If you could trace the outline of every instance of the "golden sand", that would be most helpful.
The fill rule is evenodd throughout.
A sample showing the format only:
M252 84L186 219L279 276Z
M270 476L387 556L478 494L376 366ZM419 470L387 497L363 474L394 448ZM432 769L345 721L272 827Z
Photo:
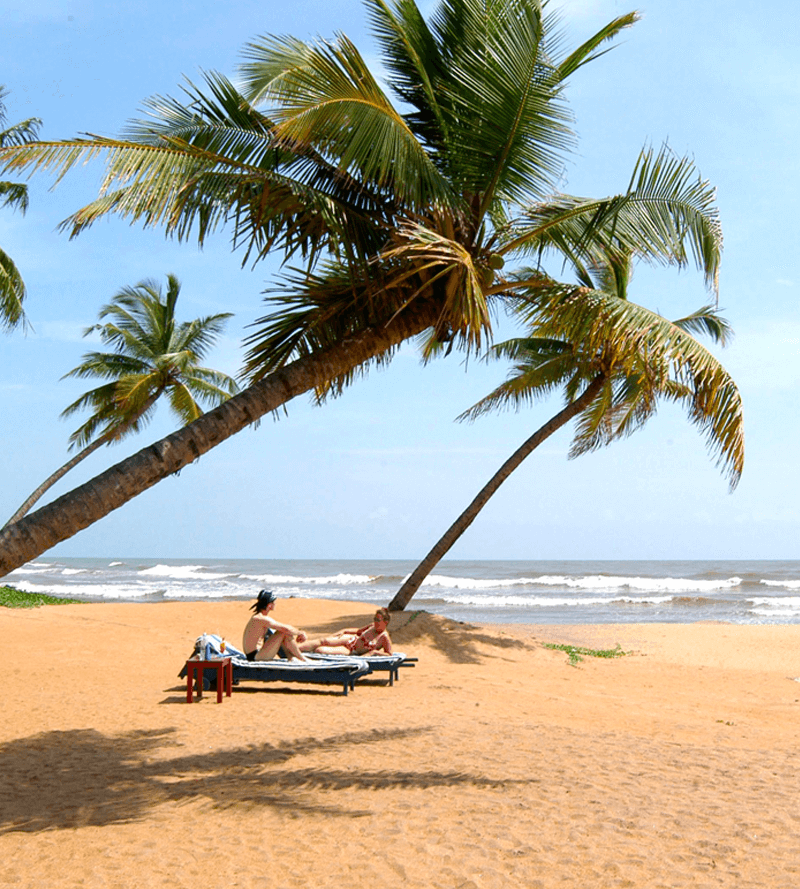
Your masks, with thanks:
M214 693L189 706L178 673L200 632L219 632L238 645L248 613L246 603L73 604L26 610L0 609L3 644L0 735L0 886L37 887L240 889L365 886L398 887L718 887L794 889L800 884L800 780L795 759L800 710L800 627L749 627L724 624L478 627L412 613L395 617L391 630L396 647L420 659L392 688L382 679L365 680L346 698L337 687L243 683L220 706ZM280 599L276 616L315 632L369 621L373 608L352 603ZM619 659L586 658L575 666L545 641L632 652Z

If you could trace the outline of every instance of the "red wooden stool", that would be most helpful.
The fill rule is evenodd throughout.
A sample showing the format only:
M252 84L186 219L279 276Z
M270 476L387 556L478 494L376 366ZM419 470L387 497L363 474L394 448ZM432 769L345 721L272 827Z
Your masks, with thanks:
M208 669L216 669L217 702L222 703L223 687L227 696L232 696L232 661L230 657L224 657L211 660L199 660L191 659L186 661L187 681L187 703L193 703L193 683L196 687L198 700L202 698L203 686L203 670Z

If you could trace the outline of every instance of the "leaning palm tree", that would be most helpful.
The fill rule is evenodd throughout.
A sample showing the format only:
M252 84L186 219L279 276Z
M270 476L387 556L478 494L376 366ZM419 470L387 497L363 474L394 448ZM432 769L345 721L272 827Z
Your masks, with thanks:
M25 286L21 275L11 257L0 247L0 326L10 329L24 323L25 317L22 304L26 294ZM6 127L6 114L4 100L8 94L5 88L0 84L0 149L6 146L17 146L36 140L41 122L38 118L31 118L10 126ZM18 207L23 214L28 206L28 190L26 184L0 180L0 206Z
M99 313L100 319L110 319L87 328L84 336L97 332L102 342L114 351L91 351L84 355L81 364L64 376L82 379L97 378L109 381L85 393L62 412L63 418L89 408L92 414L70 437L70 446L79 449L75 455L41 484L8 521L7 526L19 521L52 485L102 445L112 445L139 431L152 419L158 400L166 396L173 414L186 426L204 414L199 402L220 405L239 390L235 380L223 373L199 364L221 333L231 313L222 313L181 322L176 319L176 305L180 290L178 278L169 274L165 295L156 281L145 280L132 287L124 287Z
M396 106L347 37L307 43L291 37L265 37L247 46L240 91L222 75L207 75L204 88L187 85L185 99L157 98L149 102L150 119L132 124L120 140L94 137L0 151L0 167L52 171L63 177L75 165L103 153L108 163L101 196L64 222L73 237L110 213L200 243L226 224L245 261L256 262L276 250L290 266L271 293L269 308L248 343L248 388L213 411L19 522L0 536L0 575L82 529L301 393L334 394L372 364L388 361L402 342L421 335L426 359L456 348L476 352L492 339L492 315L526 287L551 283L540 266L522 278L507 270L512 263L557 252L586 263L609 238L655 262L698 263L712 285L716 278L721 242L713 190L689 161L664 151L642 151L627 189L604 199L576 198L556 191L573 138L563 87L579 69L605 52L609 41L636 21L635 13L618 17L571 52L563 50L557 18L541 0L443 0L426 22L413 0L366 0Z
M627 293L632 267L630 254L622 251L589 269L578 270L585 288L525 294L517 309L531 329L528 337L511 340L493 347L494 356L512 360L514 365L507 380L460 417L472 420L496 408L521 407L562 388L567 405L528 438L502 465L406 579L389 605L390 610L403 610L434 567L467 530L496 491L535 449L569 421L577 417L577 430L568 456L575 457L633 433L655 414L659 399L683 404L690 420L706 432L707 443L728 476L732 490L737 484L743 468L744 446L742 403L737 386L719 362L691 333L703 333L724 346L732 333L727 323L711 305L672 323L653 311L629 301Z

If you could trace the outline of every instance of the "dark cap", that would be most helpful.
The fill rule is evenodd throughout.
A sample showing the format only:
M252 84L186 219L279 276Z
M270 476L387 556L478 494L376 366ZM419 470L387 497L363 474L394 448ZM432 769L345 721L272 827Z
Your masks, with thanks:
M276 601L277 597L274 592L270 590L262 589L259 592L255 603L251 607L252 612L258 612L264 610L270 604Z

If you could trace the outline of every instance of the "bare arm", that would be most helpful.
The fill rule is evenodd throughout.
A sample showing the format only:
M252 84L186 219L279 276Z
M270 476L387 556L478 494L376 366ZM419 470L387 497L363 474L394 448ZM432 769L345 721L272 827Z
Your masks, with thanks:
M269 626L273 630L293 637L297 637L298 641L303 642L306 638L306 634L302 631L290 624L280 622L269 616L265 616L265 621Z

